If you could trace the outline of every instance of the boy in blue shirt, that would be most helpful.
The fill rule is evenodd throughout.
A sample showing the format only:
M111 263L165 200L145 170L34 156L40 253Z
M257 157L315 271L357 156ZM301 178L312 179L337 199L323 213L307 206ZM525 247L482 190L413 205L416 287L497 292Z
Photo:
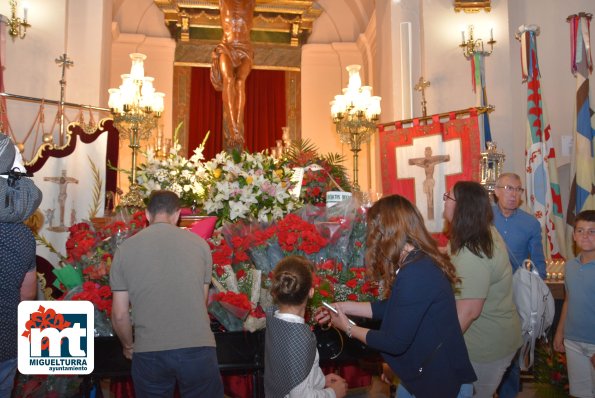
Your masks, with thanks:
M570 391L570 395L579 398L590 398L595 397L595 256L595 210L585 210L577 215L573 235L574 240L581 251L577 257L567 262L565 272L565 282L566 294L554 340L554 350L561 352L566 352Z

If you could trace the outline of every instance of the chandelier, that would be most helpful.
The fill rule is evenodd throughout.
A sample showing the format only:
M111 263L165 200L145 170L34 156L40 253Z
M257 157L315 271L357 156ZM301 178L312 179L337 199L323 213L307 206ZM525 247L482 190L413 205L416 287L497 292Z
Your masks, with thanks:
M120 139L128 139L132 154L131 181L129 193L123 196L120 205L127 207L144 207L139 187L136 181L136 168L137 154L140 147L140 141L148 139L151 135L152 130L157 127L157 121L160 117L164 109L164 93L156 92L153 86L154 78L144 75L144 66L145 54L133 53L130 56L132 63L130 74L121 74L122 84L117 88L110 88L108 105L113 116L114 124L118 131Z
M378 121L381 111L380 105L381 97L377 96L372 96L372 86L362 86L359 72L362 66L358 65L350 65L346 67L349 74L349 80L347 88L343 88L343 95L336 95L334 100L330 102L331 108L331 114L336 127L337 133L341 142L350 146L350 149L353 153L353 190L358 193L360 189L358 182L358 154L361 149L361 144L368 143L372 135L377 129L376 122Z

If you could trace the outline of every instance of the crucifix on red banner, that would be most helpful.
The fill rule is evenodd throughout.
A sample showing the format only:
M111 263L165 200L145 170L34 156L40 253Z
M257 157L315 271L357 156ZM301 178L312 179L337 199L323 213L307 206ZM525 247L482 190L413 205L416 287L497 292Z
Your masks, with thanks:
M422 125L418 119L413 119L411 127L403 127L403 122L395 122L392 131L380 126L380 147L383 195L394 194L403 195L416 204L426 223L427 229L434 234L442 232L444 224L442 216L442 195L449 190L458 180L479 180L480 168L480 142L477 113L472 107L465 118L457 118L455 112L449 114L447 120L442 121L439 115L433 115L431 123Z

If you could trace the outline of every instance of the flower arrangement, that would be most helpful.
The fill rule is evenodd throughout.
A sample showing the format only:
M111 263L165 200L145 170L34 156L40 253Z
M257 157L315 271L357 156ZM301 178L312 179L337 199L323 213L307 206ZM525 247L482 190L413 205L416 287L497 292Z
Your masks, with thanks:
M345 168L342 164L345 159L343 155L332 153L325 155L319 155L316 147L308 140L293 141L287 153L287 159L289 167L302 167L305 169L301 187L300 198L306 204L322 205L326 203L326 191L339 190L351 191L351 186Z
M541 396L553 397L569 397L569 384L566 363L566 357L565 353L556 352L553 348L552 338L547 342L542 342L536 347L534 369L534 376Z
M272 157L264 153L233 152L221 152L213 159L204 164L209 184L203 205L203 209L207 214L218 216L218 225L245 219L253 219L262 222L276 221L300 206L300 202L289 193L292 188L291 176L293 172L284 161Z
M361 261L361 252L364 248L365 226L365 209L355 205L355 199L328 209L323 209L306 206L296 213L288 214L277 222L263 226L257 223L237 223L225 227L209 241L213 256L213 278L214 284L220 292L230 291L242 295L244 300L250 300L253 311L244 323L244 329L252 330L245 324L256 317L272 302L267 290L270 286L272 269L281 258L290 255L301 255L310 259L315 265L314 285L315 293L310 305L310 311L320 306L322 301L372 301L382 297L384 293L381 283L369 279ZM225 320L223 316L216 316L226 328L238 328L238 318L233 322Z
M195 207L202 203L205 196L206 188L209 184L209 180L202 162L204 159L203 152L205 142L209 134L207 134L200 146L195 149L193 155L188 159L179 155L182 146L175 139L168 155L162 159L156 157L154 151L150 148L145 152L146 162L139 166L137 173L137 182L140 186L146 199L153 190L169 190L175 192L180 198L181 203L186 207ZM181 126L181 123L176 129L175 137L177 132Z
M145 227L147 221L143 210L133 214L127 221L117 219L101 228L97 228L86 222L78 223L69 228L69 237L66 243L66 256L62 256L61 267L54 269L58 286L64 293L61 299L76 300L87 300L92 302L97 310L108 318L111 314L112 294L109 284L109 271L116 246L126 237L134 234ZM109 330L109 324L103 321L102 332Z

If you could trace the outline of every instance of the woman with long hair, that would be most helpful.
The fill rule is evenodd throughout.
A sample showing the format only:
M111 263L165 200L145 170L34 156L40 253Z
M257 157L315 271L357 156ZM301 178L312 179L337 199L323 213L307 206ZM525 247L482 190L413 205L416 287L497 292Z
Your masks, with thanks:
M447 256L439 252L435 242L424 226L424 221L418 210L404 196L392 195L381 199L368 210L367 217L368 224L366 262L376 276L382 278L391 292L387 299L372 303L366 302L340 302L332 304L338 313L319 311L317 318L323 324L330 315L332 324L350 337L355 338L381 352L385 360L401 381L397 394L399 398L408 397L424 398L437 397L450 398L471 396L471 383L476 379L467 352L457 317L453 286L457 279L454 267ZM377 319L382 321L379 331L350 324L346 315L350 315Z
M444 215L449 224L450 248L451 259L455 266L461 281L458 287L456 298L458 316L473 366L478 379L474 384L474 397L492 397L498 386L504 373L521 344L521 336L520 321L513 301L512 288L512 271L504 241L492 223L493 215L487 191L479 183L470 181L459 181L454 185L453 192L446 192L443 198L445 202Z

